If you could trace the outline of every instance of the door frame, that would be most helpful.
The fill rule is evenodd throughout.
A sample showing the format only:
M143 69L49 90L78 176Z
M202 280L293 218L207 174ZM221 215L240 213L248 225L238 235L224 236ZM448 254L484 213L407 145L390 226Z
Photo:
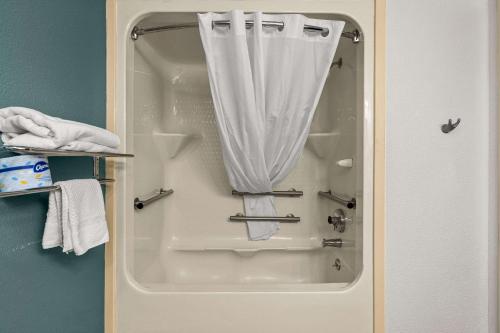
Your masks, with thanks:
M373 197L374 201L373 205L374 211L373 241L374 247L373 251L374 283L374 333L385 333L385 299L384 295L385 285L385 223L386 219L385 210L386 194L385 169L385 140L386 118L386 0L375 0L375 31L374 102L374 193Z
M108 224L109 236L109 241L105 246L105 258L104 281L105 285L104 300L104 333L116 333L116 231L116 217L115 212L116 208L115 193L115 187L112 185L107 187L105 196L106 212L106 219ZM115 104L116 92L116 41L117 37L116 34L117 0L106 0L106 126L108 130L115 132L115 121L116 109ZM115 169L112 159L106 159L105 167L106 177L115 179Z

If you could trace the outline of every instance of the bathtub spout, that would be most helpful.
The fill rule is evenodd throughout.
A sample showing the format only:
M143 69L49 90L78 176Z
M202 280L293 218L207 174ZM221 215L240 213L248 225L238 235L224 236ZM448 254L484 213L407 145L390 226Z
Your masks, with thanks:
M333 247L340 248L347 244L348 242L345 241L340 238L336 238L334 239L323 239L322 242L322 246L325 247Z

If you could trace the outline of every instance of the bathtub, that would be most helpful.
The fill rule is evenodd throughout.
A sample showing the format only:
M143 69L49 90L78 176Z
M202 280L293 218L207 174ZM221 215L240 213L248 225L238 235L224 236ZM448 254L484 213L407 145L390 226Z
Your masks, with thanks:
M355 44L348 38L342 38L315 114L309 137L297 167L275 190L303 190L303 196L276 198L277 210L284 215L291 213L301 218L300 223L281 223L279 232L268 241L248 241L245 223L229 221L229 217L244 212L241 197L233 195L224 170L203 51L197 27L140 35L135 41L130 37L134 27L150 27L196 22L196 12L230 10L233 2L203 1L119 1L117 11L117 109L116 116L117 130L135 156L134 162L115 166L118 182L116 189L116 326L118 332L303 332L307 331L328 332L336 331L361 333L373 331L372 216L372 176L373 4L367 0L352 3L329 1L314 5L306 1L288 2L281 10L278 2L238 1L238 8L250 11L256 9L268 12L294 12L313 17L346 21L345 31L362 30L362 42ZM134 209L134 198L147 198L161 188L175 191L141 209ZM328 218L340 208L348 219L343 233L328 223ZM355 198L356 208L352 209L317 193L329 190L345 198ZM323 239L342 239L342 247L323 247ZM352 160L352 167L338 166L346 161Z

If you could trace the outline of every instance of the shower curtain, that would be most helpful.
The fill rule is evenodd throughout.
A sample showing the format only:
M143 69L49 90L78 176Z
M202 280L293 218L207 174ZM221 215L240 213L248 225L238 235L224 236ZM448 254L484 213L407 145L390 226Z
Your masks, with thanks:
M222 148L224 163L231 186L238 191L254 193L269 192L288 175L298 161L308 135L311 122L344 26L344 22L313 19L298 14L270 15L258 12L249 14L236 10L225 14L210 13L198 14L200 33L205 53L211 90ZM244 196L245 215L250 216L277 216L273 196L252 196ZM252 222L247 222L250 240L267 240L279 229L279 222ZM304 25L327 27L330 31L326 37L317 32L304 31ZM284 29L262 26L263 21L279 21L284 23ZM216 20L230 20L230 26L220 26L211 24ZM245 19L254 22L252 29L246 29Z

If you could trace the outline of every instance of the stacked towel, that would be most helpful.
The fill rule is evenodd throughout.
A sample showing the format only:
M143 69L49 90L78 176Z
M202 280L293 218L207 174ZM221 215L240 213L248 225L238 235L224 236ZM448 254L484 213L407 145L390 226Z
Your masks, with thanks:
M105 243L109 240L109 236L105 216L105 211L102 191L99 182L93 179L83 179L58 182L54 185L60 185L61 191L55 191L50 193L49 200L49 206L42 243L42 247L45 249L61 246L64 252L74 251L76 255L82 255L92 248Z
M45 149L55 149L94 152L116 152L120 144L120 140L118 136L104 129L86 124L49 116L32 109L21 107L9 107L0 109L0 132L2 132L1 138L5 145L20 146Z

